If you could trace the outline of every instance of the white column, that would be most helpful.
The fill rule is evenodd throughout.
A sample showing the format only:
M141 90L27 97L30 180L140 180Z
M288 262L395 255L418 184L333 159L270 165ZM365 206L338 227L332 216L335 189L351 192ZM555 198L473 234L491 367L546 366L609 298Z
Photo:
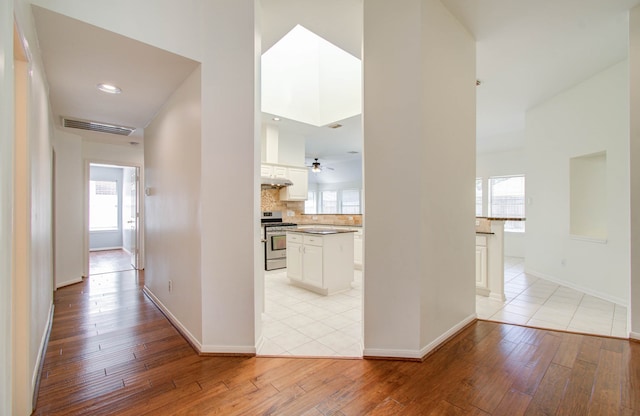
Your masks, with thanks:
M11 283L12 269L12 241L13 173L14 106L13 99L14 94L13 63L13 1L5 0L0 0L0 108L4 109L0 113L0 339L4 340L0 344L0 414L7 415L12 414L12 337L11 333L12 287Z
M364 166L366 224L364 294L364 355L419 358L475 317L474 221L475 173L475 42L469 34L438 0L412 0L397 2L366 0L364 4Z
M257 252L260 248L258 216L259 206L259 194L260 133L257 117L259 99L256 91L258 50L256 32L257 17L255 0L221 0L204 4L203 28L202 101L203 116L202 131L201 247L203 352L255 353L255 327L254 297Z
M630 98L630 181L631 243L630 314L630 337L640 340L640 118L639 114L640 110L640 5L630 11L629 36L630 41L629 50Z

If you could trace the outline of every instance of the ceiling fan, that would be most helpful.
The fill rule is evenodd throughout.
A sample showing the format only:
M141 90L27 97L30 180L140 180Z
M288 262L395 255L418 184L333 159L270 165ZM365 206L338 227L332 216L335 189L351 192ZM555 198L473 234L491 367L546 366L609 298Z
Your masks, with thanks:
M320 172L325 169L329 170L333 170L335 169L327 166L321 166L320 161L319 163L318 158L314 158L314 162L310 165L308 166L311 170L312 172L316 173Z

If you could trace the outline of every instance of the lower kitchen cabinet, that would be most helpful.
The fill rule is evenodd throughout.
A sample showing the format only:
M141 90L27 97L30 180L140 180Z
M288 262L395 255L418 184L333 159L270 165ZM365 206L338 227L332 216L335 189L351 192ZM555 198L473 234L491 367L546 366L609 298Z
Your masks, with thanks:
M314 234L301 231L287 231L287 276L292 284L296 285L323 295L329 295L349 290L354 276L354 238L351 232L340 232L332 234Z
M487 276L488 275L487 266L487 237L483 236L476 236L476 249L475 253L476 277L476 293L481 295L488 296L489 292Z

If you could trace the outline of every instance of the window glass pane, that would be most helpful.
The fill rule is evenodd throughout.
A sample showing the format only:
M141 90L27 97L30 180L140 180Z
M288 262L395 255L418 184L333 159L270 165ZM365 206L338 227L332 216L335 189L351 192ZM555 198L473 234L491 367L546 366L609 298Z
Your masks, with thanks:
M342 214L360 214L360 190L342 190Z
M483 195L482 182L482 178L476 178L476 209L475 207L476 216L482 216L482 199Z
M507 177L494 177L489 179L489 215L493 217L525 217L525 176L509 176ZM524 232L524 221L507 221L505 224L505 231L509 231Z
M118 206L117 181L90 181L90 231L107 230L118 230Z
M305 207L304 212L307 214L316 214L317 212L316 197L316 193L313 191L309 191L307 200L305 202Z
M333 214L338 213L338 208L337 191L322 191L320 194L320 213L328 213Z

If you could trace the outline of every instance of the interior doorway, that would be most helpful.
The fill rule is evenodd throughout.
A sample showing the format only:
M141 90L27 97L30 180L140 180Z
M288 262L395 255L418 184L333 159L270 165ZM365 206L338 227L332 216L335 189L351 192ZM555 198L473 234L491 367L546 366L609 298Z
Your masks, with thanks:
M140 167L99 163L89 163L87 206L88 206L88 218L86 230L88 245L88 276L92 275L130 270L140 268L140 198L139 193Z

